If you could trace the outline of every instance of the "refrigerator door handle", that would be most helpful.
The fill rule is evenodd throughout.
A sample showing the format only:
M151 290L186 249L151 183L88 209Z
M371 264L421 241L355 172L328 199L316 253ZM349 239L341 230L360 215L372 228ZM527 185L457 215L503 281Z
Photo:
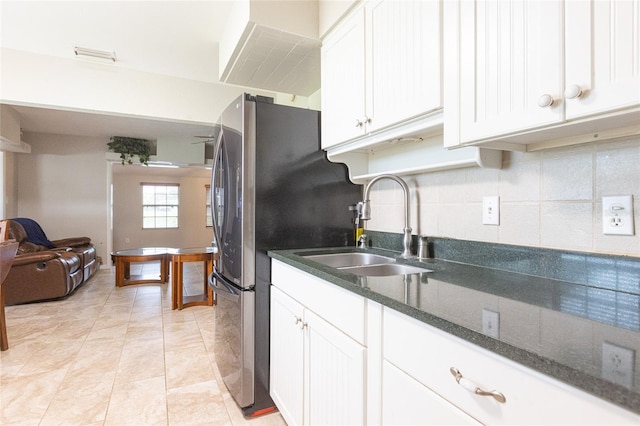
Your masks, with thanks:
M218 141L214 155L214 162L212 168L212 184L210 189L211 193L212 209L212 214L213 232L217 247L222 247L222 242L219 233L218 229L220 225L217 220L218 216L217 203L215 202L216 198L214 198L215 193L215 189L216 177L218 168L219 156L222 150L222 146L224 141L224 131L221 125Z
M240 295L239 291L234 288L230 285L224 282L224 280L214 274L216 273L211 273L208 278L209 285L219 297L225 298L237 302L240 300Z

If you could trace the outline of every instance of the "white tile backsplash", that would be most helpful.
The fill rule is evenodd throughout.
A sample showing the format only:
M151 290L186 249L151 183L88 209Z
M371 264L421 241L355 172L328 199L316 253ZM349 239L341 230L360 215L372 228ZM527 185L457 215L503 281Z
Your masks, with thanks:
M593 149L576 150L574 149L561 156L556 152L548 156L544 155L542 161L541 184L541 200L589 200L593 198L593 181L594 169L593 165L594 161Z
M405 177L411 191L411 225L414 234L582 251L640 256L640 137L613 142L601 142L529 153L505 152L502 170L474 168L445 171ZM401 234L404 221L402 190L396 183L389 181L377 184L372 190L372 218L366 225L367 229ZM634 198L636 235L628 237L602 235L601 216L601 196L631 194ZM499 195L501 200L500 226L482 225L481 220L481 199L487 195Z
M592 203L582 202L549 202L547 203L542 203L540 209L540 239L542 246L554 248L564 248L581 251L591 251L592 247L593 235Z
M525 203L501 202L501 223L499 227L499 237L501 243L529 246L540 246L540 204L531 202Z
M596 180L596 195L600 200L603 196L614 195L621 195L637 193L640 182L640 141L633 142L602 144L596 152L596 164L595 168Z
M499 192L501 197L501 201L507 202L514 201L534 201L536 202L540 200L540 185L541 163L537 155L535 161L524 160L528 157L523 158L519 161L505 163L500 174L499 183Z

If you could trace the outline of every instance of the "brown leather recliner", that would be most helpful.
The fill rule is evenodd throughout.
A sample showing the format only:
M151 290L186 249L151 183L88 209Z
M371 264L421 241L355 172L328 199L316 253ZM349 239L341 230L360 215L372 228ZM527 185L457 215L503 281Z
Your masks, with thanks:
M98 269L100 265L96 255L96 250L89 237L77 237L54 240L50 241L38 223L32 219L24 218L17 218L9 220L11 222L19 222L22 226L27 235L27 240L32 243L43 246L40 250L51 249L69 248L80 257L81 267L83 270L83 277L82 281L88 280Z
M62 246L51 249L28 241L26 232L23 226L14 220L9 220L9 239L15 239L19 244L18 250L11 269L2 286L6 305L25 303L59 298L67 296L84 282L83 253L76 253L70 248Z
M50 241L55 245L56 248L69 248L80 257L81 262L81 266L83 270L83 282L89 279L98 269L100 265L96 257L96 250L89 237L76 237L72 238L68 238Z

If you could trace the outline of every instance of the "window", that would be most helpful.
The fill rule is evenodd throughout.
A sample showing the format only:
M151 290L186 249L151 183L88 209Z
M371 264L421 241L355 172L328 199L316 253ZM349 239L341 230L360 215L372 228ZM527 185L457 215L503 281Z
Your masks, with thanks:
M143 229L174 228L178 228L179 208L179 184L149 183L141 183L142 188L143 222Z
M206 227L211 227L213 226L212 222L211 203L211 195L210 186L211 185L207 184L205 186L206 198L205 219Z

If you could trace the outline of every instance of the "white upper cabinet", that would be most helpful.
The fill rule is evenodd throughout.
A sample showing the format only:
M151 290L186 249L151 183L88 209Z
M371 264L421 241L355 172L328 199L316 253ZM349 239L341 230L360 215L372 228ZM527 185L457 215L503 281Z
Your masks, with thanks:
M322 83L321 87L322 109L322 147L326 148L363 134L362 126L358 126L365 118L365 54L364 45L365 33L364 10L360 8L356 13L350 16L324 40L321 52L321 75Z
M640 1L620 0L568 0L565 7L566 73L564 96L566 103L566 119L572 119L626 107L637 106L640 102Z
M367 36L367 61L365 81L367 82L367 105L365 117L369 121L366 131L375 131L413 117L442 107L441 62L442 39L441 34L441 8L440 1L401 1L375 0L366 5L366 21L370 30Z
M394 125L442 107L441 64L441 1L411 1L371 0L359 5L328 34L323 41L322 54L322 97L323 125L322 148L328 148Z
M533 0L526 2L486 1L464 2L461 9L460 48L460 113L461 119L460 140L467 141L530 127L559 122L562 118L561 108L542 108L538 106L538 99L548 93L552 96L562 91L562 64L561 33L562 4L555 2Z
M480 144L504 149L529 150L589 141L590 136L604 138L638 133L637 123L640 118L640 0L568 0L507 2L491 0L445 2L445 70L445 146Z

